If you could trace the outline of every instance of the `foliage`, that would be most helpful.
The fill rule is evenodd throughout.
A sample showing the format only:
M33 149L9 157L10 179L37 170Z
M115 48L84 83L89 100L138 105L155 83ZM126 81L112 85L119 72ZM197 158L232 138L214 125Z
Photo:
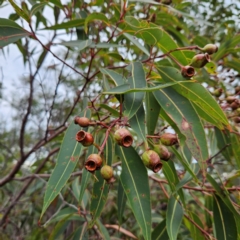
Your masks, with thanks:
M61 1L57 0L17 2L11 1L1 1L1 10L12 8L9 18L0 18L0 46L5 57L15 48L22 60L24 75L14 85L12 95L3 88L8 84L6 78L1 85L1 100L8 102L12 113L1 125L0 152L1 175L0 190L2 239L183 239L240 239L239 195L240 153L240 106L239 29L238 16L240 11L237 5L222 1L157 1L144 0L136 1ZM87 157L97 153L104 165L112 166L114 175L110 172L101 173L93 160ZM94 144L89 140L76 140L75 136L80 130L83 135L87 132L94 138ZM143 155L149 148L157 152L155 157L148 152ZM76 116L87 118L83 124Z

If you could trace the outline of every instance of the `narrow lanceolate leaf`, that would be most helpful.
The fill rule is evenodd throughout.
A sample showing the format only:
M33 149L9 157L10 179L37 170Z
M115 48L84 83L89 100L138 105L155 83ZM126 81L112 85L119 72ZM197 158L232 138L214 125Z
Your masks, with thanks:
M18 6L13 0L9 0L9 2L12 6L17 14L28 22L30 22L30 19L27 13L19 7Z
M143 106L143 104L138 110L136 114L131 118L129 122L132 129L137 133L138 137L138 138L141 142L146 141L146 137L145 122L145 112Z
M47 3L48 2L44 2L42 3L38 3L33 5L30 11L30 17L34 16L37 12L43 9L43 8Z
M146 116L147 132L149 135L153 135L156 127L159 116L160 110L160 106L158 102L156 100L152 92L148 92L150 93L146 93L145 101L146 103Z
M232 162L233 153L231 144L231 140L229 131L227 130L222 131L216 128L215 129L215 134L217 141L217 145L219 149L220 150L225 147L225 148L221 153L225 158L227 161Z
M101 21L103 22L107 25L109 25L109 21L107 17L102 13L99 13L95 12L93 13L88 15L86 19L85 18L84 29L86 33L88 30L88 26L89 22L99 20L97 21Z
M102 177L99 170L95 174L95 175L98 180L95 180L91 201L90 210L90 212L92 216L92 220L87 227L92 228L95 223L96 219L100 216L102 210L105 205L107 199L108 193L108 185L104 179Z
M179 183L179 179L176 171L174 163L171 161L168 162L162 161L163 167L163 172L166 178L167 179L172 192L174 194L175 194L177 190L180 197L183 204L184 204L185 200L184 199L184 195L182 189L177 189L176 187Z
M103 94L122 94L138 92L150 92L161 89L174 85L179 83L181 82L170 82L172 83L159 84L155 84L155 86L154 87L136 88L132 88L130 84L127 83L108 90L108 91L103 92ZM192 81L180 81L183 82L188 83Z
M116 29L120 32L123 32L123 35L132 43L139 49L148 56L150 56L150 54L148 50L142 45L136 37L130 34L123 31L122 29L118 28Z
M234 48L238 43L239 45L240 39L240 35L235 35L237 36L232 37L223 43L218 50L218 52L214 54L214 60L217 61L221 59L227 52L228 54L228 49Z
M84 168L83 169L83 170L81 178L81 186L79 196L79 198L78 200L80 207L81 205L85 191L86 189L92 174L89 172ZM89 147L88 146L87 152L87 156L88 156L93 153L96 153L96 149L93 145Z
M100 232L102 238L100 239L109 240L111 239L109 234L106 228L101 222L102 221L98 220L97 223L98 228Z
M206 167L207 169L206 161L208 158L208 151L206 139L204 129L200 119L192 105L190 101L182 96L170 87L163 90L153 92L156 99L172 121L174 121L181 132L186 138L186 143L194 158L199 161L201 168L203 174L205 175Z
M205 240L205 238L201 231L188 219L186 218L184 218L184 222L187 228L189 229L192 239L201 240ZM195 223L202 228L204 228L203 224L201 220L198 216L198 215L193 212L188 211L188 215L194 222Z
M75 167L78 162L79 156L81 155L82 145L78 143L75 139L75 135L79 130L79 126L75 124L72 122L68 128L65 135L57 158L57 162L52 174L47 184L42 211L40 218L41 219L43 215L51 203L60 192L70 177Z
M186 145L182 147L181 148L181 153L180 155L180 151L174 147L171 147L172 152L173 152L178 159L187 171L184 176L181 180L179 184L176 187L176 189L178 189L182 186L183 182L187 181L188 178L189 182L192 178L196 181L194 182L198 182L198 180L197 175L200 169L198 163L193 164L195 163L190 164L191 158L189 162L188 160L184 153L184 149L188 149ZM189 149L188 151L190 152Z
M94 183L93 190L93 192L91 201L90 210L92 216L92 220L89 224L90 229L93 225L94 225L96 220L100 215L105 205L107 199L109 188L107 183L103 178L101 175L100 171L96 171L96 178L99 180ZM113 155L113 141L110 136L107 141L107 143L105 147L104 152L106 163L106 164L111 166Z
M145 93L143 92L135 92L133 93L129 93L124 95L124 107L125 109L124 114L130 119L135 114L142 104ZM135 89L138 88L146 88L146 82L145 73L143 69L142 64L139 62L135 62L131 64L132 76L128 79L128 83L129 83L131 88Z
M240 146L239 148L240 144L240 136L235 134L233 134L231 138L231 145L234 157L236 161L238 167L240 170Z
M28 32L13 21L8 19L0 18L0 48L1 48L9 44L16 42L20 39L29 35L31 34Z
M215 231L214 231L216 239L221 240L234 240L238 239L237 234L237 228L233 213L231 212L227 206L222 200L219 196L215 195L214 197L213 206L213 215Z
M104 74L109 76L116 86L118 86L122 85L126 83L126 79L123 77L124 76L112 70L108 69L100 68L100 71Z
M155 227L153 232L152 233L152 239L155 240L164 240L169 239L167 231L166 222L166 220L164 220Z
M239 213L236 209L231 201L231 199L229 195L229 193L222 184L221 186L217 183L215 179L213 179L211 175L207 174L207 179L215 190L217 195L219 196L228 208L234 215L237 218L239 218Z
M217 122L221 123L217 126L223 128L221 124L227 125L229 124L225 114L224 113L219 105L209 92L199 83L183 83L179 82L179 84L173 86L174 89L179 93L188 99L193 102L207 114L212 118L214 118ZM162 78L165 83L174 82L183 81L184 79L179 71L171 67L161 66L157 68ZM204 118L204 114L202 117Z
M60 44L68 47L70 47L76 48L80 51L88 47L92 44L92 40L72 40L74 41L69 41L65 42L65 41Z
M73 19L75 20L70 20L70 21L59 24L54 25L46 28L42 30L48 29L51 30L66 29L76 27L83 26L85 21L85 19Z
M118 217L119 225L123 224L122 223L122 219L124 211L126 204L126 199L127 201L126 195L122 186L121 180L120 182L119 180L118 189L118 197L117 201L118 211Z
M158 47L165 53L171 50L178 48L178 46L171 36L165 31L159 27L158 27L161 32L162 32L162 36L158 42ZM186 57L184 53L184 51L175 51L177 52L172 52L171 55L175 58L183 65L188 65L188 62Z
M150 191L149 187L147 171L144 165L137 152L132 147L128 148L118 147L117 150L118 155L122 161L122 171L120 177L121 182L128 200L137 222L138 222L140 230L145 240L151 239L151 214L150 195Z
M183 215L184 214L183 211L182 207L178 201L175 197L171 196L168 203L167 210L166 220L167 228L168 235L170 240L176 240L177 238L178 232L182 221Z

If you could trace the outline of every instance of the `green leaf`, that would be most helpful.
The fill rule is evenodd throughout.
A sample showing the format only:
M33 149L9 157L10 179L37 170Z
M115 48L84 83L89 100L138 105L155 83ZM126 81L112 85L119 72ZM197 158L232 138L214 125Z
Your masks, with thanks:
M62 188L63 188L70 177L78 161L82 151L82 145L78 143L75 139L75 135L79 130L79 126L72 122L69 126L65 134L57 159L56 165L52 173L48 182L44 197L44 201L42 211L40 218L41 219L46 210L55 198L60 192ZM79 116L90 117L91 112L88 108L87 111L82 111ZM81 197L81 191L80 194Z
M179 83L177 82L173 83L169 83L161 84L155 83L156 86L152 87L138 88L132 88L130 84L128 83L121 85L120 85L105 92L102 93L105 94L122 94L138 92L150 92L161 89L177 84ZM191 81L182 81L188 83Z
M130 205L136 219L141 230L142 234L145 240L151 239L151 215L150 192L147 171L143 163L138 154L132 147L128 148L118 147L117 149L117 153L122 161L122 171L120 177L121 182Z
M188 161L187 157L185 155L185 151L183 151L187 148L188 149L186 145L182 147L181 148L181 155L180 152L175 147L171 147L171 149L183 166L187 171L188 172L184 175L183 179L181 179L180 183L177 184L176 189L179 189L186 180L186 183L189 179L189 181L193 178L198 184L198 180L197 176L196 176L200 169L198 164L193 164L195 163L190 164L190 162L191 160ZM189 149L188 152L190 152Z
M228 125L229 124L225 114L224 113L219 105L209 92L200 84L198 83L180 83L172 87L179 93L193 102L211 117L215 119L217 121L226 125ZM184 79L179 71L174 68L171 67L159 66L158 69L159 72L162 77L163 81L167 83L172 82L180 81L184 80Z
M63 188L70 177L77 163L82 150L82 145L77 142L76 143L75 136L76 134L79 130L79 126L75 124L72 122L68 128L65 135L57 158L57 162L52 174L47 184L42 211L40 218L41 219L43 215L51 203L60 192L62 188Z
M206 139L204 129L200 119L192 105L188 100L179 94L171 87L163 90L153 92L156 99L165 112L166 112L170 119L174 121L181 132L186 138L186 143L194 158L199 161L203 175L204 175L207 167L206 161L208 158L208 151Z
M92 217L92 219L88 226L90 229L94 225L96 220L100 215L105 205L107 198L109 190L108 184L107 183L103 178L101 175L100 171L96 171L96 177L99 181L96 180L93 187L93 192L91 201L90 210ZM113 157L113 146L115 146L111 143L114 141L109 137L106 144L104 151L105 155L106 164L111 166L112 161Z
M120 182L119 180L118 189L118 194L117 203L118 209L117 207L118 211L118 217L119 225L123 224L122 223L122 219L126 204L126 199L127 201L126 195L122 186L121 180Z
M100 68L100 71L104 74L109 76L116 86L122 85L126 83L126 79L123 76L116 72L112 70L104 68Z
M137 112L129 121L131 127L137 134L140 141L140 142L144 141L145 142L147 141L146 137L145 124L145 112L143 106L144 105L141 105Z
M153 135L156 127L159 116L160 110L160 106L156 100L152 92L146 92L145 103L146 101L146 117L147 131L149 135Z
M232 37L222 44L221 45L218 50L218 52L214 54L214 60L217 61L221 59L227 52L228 54L228 49L234 48L238 43L239 45L240 39L240 35L237 35Z
M173 50L177 48L178 48L178 46L171 36L165 31L159 27L158 27L160 31L161 29L162 34L161 38L158 42L158 46L163 52L164 53L171 51L169 50ZM181 51L172 52L170 55L177 59L183 66L188 65L188 61L185 55L184 51L181 50Z
M93 217L91 221L88 226L90 228L92 228L95 223L96 220L100 215L107 200L108 192L108 185L104 179L102 177L100 171L97 171L95 175L98 180L95 181L93 188L92 198L91 199L90 212Z
M57 239L59 236L66 228L69 222L69 218L71 217L71 213L69 216L68 214L65 218L61 219L60 220L54 227L48 239L51 240Z
M239 169L240 169L240 146L239 148L240 144L240 136L236 134L232 134L231 141L231 146L233 153L235 159Z
M42 3L38 3L33 5L30 11L30 18L35 15L38 11L42 10L42 9L47 3L48 2L44 2Z
M164 220L155 227L153 232L152 233L152 239L155 240L164 240L169 239L167 231L166 222L166 220Z
M126 16L125 19L126 23L134 30L134 35L135 35L139 38L143 39L145 43L149 44L150 45L155 45L161 39L162 33L161 29L157 26L150 24L146 21L139 21L134 17L130 16Z
M148 50L142 45L136 37L123 31L122 29L118 28L117 28L119 32L123 32L123 34L126 38L138 48L144 53L148 56L150 56L150 54Z
M189 230L191 234L192 239L201 240L205 240L205 238L202 233L189 219L185 218L184 217L184 222L186 226ZM203 229L204 229L204 227L202 222L198 216L194 212L188 211L188 215L194 222L195 223Z
M233 153L231 144L231 140L229 131L227 130L222 131L217 128L215 128L215 134L217 141L217 145L219 149L219 150L225 147L226 147L221 153L225 158L227 161L232 162ZM230 146L227 146L228 145Z
M124 105L125 109L124 114L126 116L130 119L135 114L142 104L145 93L143 92L137 92L139 93L134 92L133 93L129 93L124 95ZM138 88L146 88L146 82L145 73L143 69L142 64L139 62L135 62L131 63L132 76L128 79L130 86L130 87L135 89Z
M84 168L83 171L81 179L81 186L78 202L80 206L86 189L92 174L89 172ZM88 146L87 156L88 156L93 153L96 153L96 149L94 145L93 145L89 147Z
M211 195L206 195L204 196L205 202L205 212L204 210L205 217L205 221L208 228L212 228L212 217L210 213L208 213L213 211L212 208L213 210L212 204L213 206L213 196Z
M198 164L194 163L192 163L189 168L190 170L189 172L189 170L185 173L183 178L181 180L176 186L176 188L177 190L183 187L184 185L192 180L194 174L194 179L197 179L197 174L198 174L200 169Z
M88 31L88 26L89 22L99 20L103 22L108 26L109 26L109 21L107 17L102 13L95 12L90 14L89 14L85 20L84 27L85 32L87 33Z
M233 213L230 211L228 207L222 200L219 196L215 195L214 197L213 206L213 213L214 225L215 231L214 231L216 239L221 240L234 240L238 239L237 234L237 229L236 224Z
M211 116L206 112L205 111L205 110L197 105L196 104L195 102L192 102L192 104L194 108L198 114L202 119L207 121L208 122L212 124L220 129L224 129L224 125L216 119Z
M28 22L30 22L30 19L27 13L19 7L18 6L13 0L9 0L10 3L14 9L17 14Z
M31 34L28 32L13 21L8 19L0 18L0 48L1 48L9 44L16 42L20 39L29 35Z
M75 20L70 20L70 21L59 24L56 24L52 26L48 27L42 30L47 30L45 29L52 30L65 29L77 27L82 26L84 25L85 19L73 19Z
M182 220L184 214L183 211L182 207L179 203L177 199L176 200L174 196L171 196L168 203L166 217L167 230L168 234L170 240L176 240L177 238L178 233Z
M70 47L76 48L80 51L91 46L92 42L92 40L73 40L75 41L71 41L65 42L65 41L60 44L68 47Z
M174 163L171 161L167 161L169 162L162 161L163 167L163 172L166 178L167 179L172 192L174 194L175 194L177 190L179 195L180 196L183 203L185 202L184 197L183 190L175 187L179 184L179 179L176 171Z
M239 218L239 214L232 203L230 198L229 193L222 184L221 186L214 180L210 174L207 174L207 179L215 190L218 196L220 196L220 197L225 204L230 210L234 215L235 217Z
M81 226L78 228L77 229L73 235L73 236L72 240L88 240L89 238L87 230L87 224L83 224L83 226Z
M46 228L48 226L52 223L58 222L62 220L63 219L69 218L68 219L70 220L85 221L84 217L79 215L77 211L75 211L77 210L69 207L67 207L62 209L61 209L54 218L53 218L48 222L47 222L47 226L46 225L46 224L44 225Z
M108 106L109 105L103 104L98 105L102 108L106 109L110 114L111 112L111 116L115 117L119 117L119 112L113 108Z
M105 226L98 220L97 223L98 228L101 234L102 239L107 240L111 240L110 236Z
M104 48L108 48L106 49L113 48L118 48L122 46L118 44L113 44L109 43L105 42L107 43L102 42L104 43L96 43L98 44L92 43L90 47L93 48L101 48L99 49Z

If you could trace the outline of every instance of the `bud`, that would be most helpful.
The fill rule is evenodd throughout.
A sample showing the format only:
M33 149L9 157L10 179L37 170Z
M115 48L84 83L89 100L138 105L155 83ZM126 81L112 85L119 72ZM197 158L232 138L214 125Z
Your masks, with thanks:
M85 166L86 170L87 170L92 173L96 170L100 169L102 165L102 158L97 154L91 154L87 159L86 163L85 161Z
M130 132L125 128L121 128L117 130L116 130L114 134L114 138L116 141L120 146L129 147L132 145L133 139L133 138Z
M161 160L165 160L165 161L169 160L169 159L171 156L171 154L168 150L166 146L162 145L154 145L154 150L159 156Z
M210 58L208 54L207 53L205 54L198 54L193 57L191 61L190 66L197 68L201 68L205 66L209 61L210 63Z
M145 166L150 169L154 172L156 173L161 170L162 166L161 160L159 156L155 151L151 150L148 150L144 152L142 156L142 160Z
M210 55L217 52L218 51L218 47L216 45L212 44L208 44L206 45L202 48L201 49L202 51L209 54Z
M112 167L108 165L104 165L101 169L101 174L103 178L108 182L106 183L111 183L115 181L113 174L113 169Z
M183 77L188 78L190 78L194 76L195 72L194 68L191 66L183 66L181 69L181 73Z
M74 122L76 124L77 124L82 127L88 127L90 123L90 120L88 118L84 117L77 117L79 116L75 117Z
M177 143L178 142L176 134L169 133L165 133L161 135L160 140L162 144L167 146L171 146Z
M240 102L236 99L235 101L230 104L230 107L233 109L231 110L235 110L239 108L240 106Z
M217 97L220 97L223 91L221 88L219 88L215 90L213 90L215 91L211 94Z
M94 140L93 136L91 136L93 135L89 133L82 130L81 130L77 132L76 137L76 141L80 142L83 146L91 146L93 144Z

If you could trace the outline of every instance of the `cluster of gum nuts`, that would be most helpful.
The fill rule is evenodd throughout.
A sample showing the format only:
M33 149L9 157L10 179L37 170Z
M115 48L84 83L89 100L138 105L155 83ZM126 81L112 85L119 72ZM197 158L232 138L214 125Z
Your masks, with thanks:
M151 170L156 173L161 170L162 166L161 160L167 161L170 159L171 155L166 146L172 146L178 142L176 134L168 133L164 133L159 137L160 143L153 146L153 150L151 149L146 150L142 155L142 160L145 166ZM104 164L100 154L90 154L85 162L85 169L93 174L96 170L100 170L102 177L108 182L106 183L111 183L115 181L113 173L113 169L111 166ZM114 134L114 138L117 144L121 146L126 148L131 146L133 142L133 138L130 132L125 128L118 128ZM76 133L76 141L77 141L86 147L90 146L94 144L94 139L91 133L81 130ZM91 122L88 118L84 117L80 117L76 116L74 122L82 127L87 127L95 124L95 122Z
M217 52L218 51L218 47L216 45L212 44L208 44L203 47L203 48L198 47L194 47L197 48L199 50L203 52L204 53L197 54L192 58L190 64L186 66L181 66L181 73L185 78L189 78L193 77L195 73L195 69L193 68L201 68L205 66L209 61L210 63L210 56L208 55L212 55L212 54Z

